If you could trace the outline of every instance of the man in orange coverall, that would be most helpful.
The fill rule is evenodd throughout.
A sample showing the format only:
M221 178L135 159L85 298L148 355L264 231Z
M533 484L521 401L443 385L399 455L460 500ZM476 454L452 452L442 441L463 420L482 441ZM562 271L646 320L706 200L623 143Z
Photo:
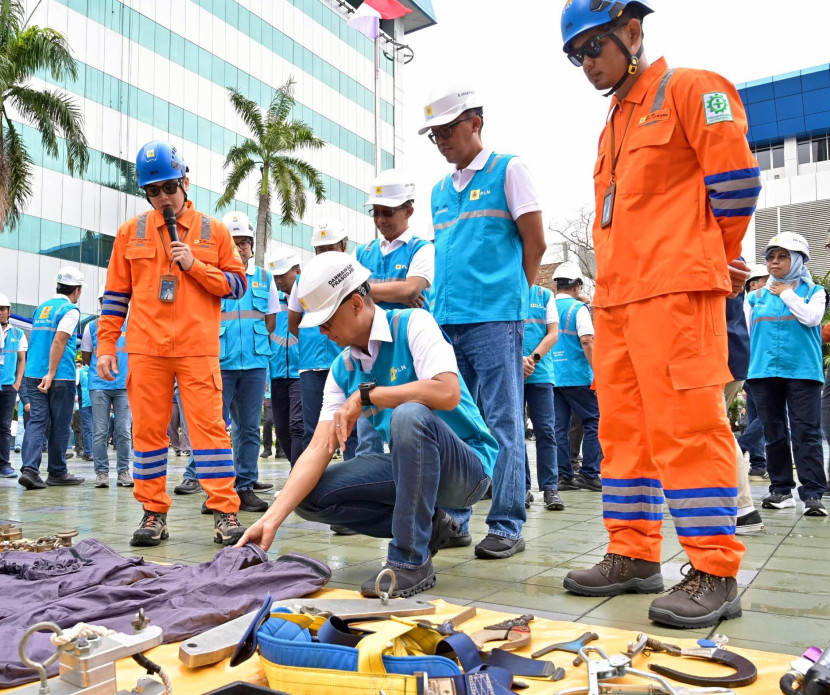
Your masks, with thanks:
M245 532L237 517L240 502L234 488L234 467L230 441L222 417L222 382L218 357L221 298L241 299L246 290L245 270L228 229L220 222L196 210L187 200L188 168L178 151L165 142L152 141L140 148L136 163L138 182L154 210L137 215L119 228L110 259L99 327L98 370L100 377L110 381L117 370L116 343L129 308L130 318L126 334L126 349L131 357L126 385L134 422L134 496L143 505L143 517L130 542L134 546L154 546L168 538L167 513L172 502L166 491L168 443L167 428L171 416L174 382L177 382L189 428L198 479L209 498L207 504L214 516L214 542L227 545L235 543ZM178 240L173 240L162 212L166 207Z
M582 595L609 596L626 592L661 593L661 528L665 499L691 566L682 581L650 604L649 619L680 628L706 627L742 615L735 578L745 548L736 540L737 476L733 439L723 408L723 387L728 380L725 298L747 278L742 262L730 273L730 261L736 260L760 190L760 172L746 140L747 121L738 93L730 82L715 73L686 69L669 70L664 58L650 64L643 54L642 18L651 12L650 0L567 0L562 16L563 49L596 88L615 95L601 139L594 174L597 214L593 229L597 266L594 366L601 417L599 434L606 458L602 464L604 520L611 538L604 560L591 569L569 572L563 586Z

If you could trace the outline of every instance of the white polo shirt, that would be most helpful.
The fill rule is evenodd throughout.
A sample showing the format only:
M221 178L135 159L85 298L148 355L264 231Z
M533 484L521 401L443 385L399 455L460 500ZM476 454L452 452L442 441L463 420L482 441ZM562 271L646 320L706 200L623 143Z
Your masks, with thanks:
M457 362L452 345L447 341L437 323L427 311L420 309L413 309L407 325L407 338L410 351L413 357L415 373L418 380L432 379L439 374L446 373L458 374ZM376 305L369 338L368 353L359 347L351 346L351 355L360 362L362 371L371 372L383 343L392 343L392 337L387 318L387 312ZM334 414L346 401L346 395L336 382L330 372L325 383L322 408L319 419L320 422L333 420Z

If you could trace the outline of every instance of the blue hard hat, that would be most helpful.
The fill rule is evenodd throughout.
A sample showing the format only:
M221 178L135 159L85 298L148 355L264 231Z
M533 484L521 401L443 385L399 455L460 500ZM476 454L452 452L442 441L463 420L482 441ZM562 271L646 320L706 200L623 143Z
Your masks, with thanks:
M564 52L569 53L572 49L572 42L579 35L584 32L607 24L619 18L627 7L636 7L640 12L644 16L654 11L650 4L650 0L567 0L561 18L561 28Z
M189 169L184 160L175 147L165 142L156 140L146 143L139 151L136 158L136 169L139 188L150 184L184 178Z

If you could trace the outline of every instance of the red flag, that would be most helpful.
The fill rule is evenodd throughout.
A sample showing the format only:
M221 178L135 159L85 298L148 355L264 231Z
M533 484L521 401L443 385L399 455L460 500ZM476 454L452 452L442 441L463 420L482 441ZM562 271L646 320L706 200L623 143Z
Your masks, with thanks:
M368 5L380 13L382 19L387 20L400 18L413 11L396 0L364 0L364 4Z

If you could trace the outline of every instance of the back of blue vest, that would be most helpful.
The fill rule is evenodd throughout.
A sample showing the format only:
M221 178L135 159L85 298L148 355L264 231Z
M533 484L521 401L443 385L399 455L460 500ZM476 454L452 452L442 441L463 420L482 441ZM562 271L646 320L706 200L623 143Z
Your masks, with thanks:
M18 360L18 354L23 333L21 329L15 326L10 325L6 334L3 349L3 363L0 367L0 386L13 385L16 379Z
M41 304L34 312L26 366L24 373L26 377L41 379L48 373L51 348L60 320L70 311L79 311L78 307L65 297L55 297ZM64 380L69 379L74 381L76 376L75 363L77 337L74 331L68 338L65 349L57 369L55 378Z
M410 241L385 255L381 254L380 240L376 239L358 248L356 255L359 262L371 272L370 282L377 283L405 280L413 259L417 252L429 242L413 236ZM377 302L377 305L386 310L407 308L405 304L390 302ZM425 309L429 310L430 302L430 291L428 287L421 293L425 298Z
M281 310L276 316L276 330L271 334L272 354L269 364L269 379L299 378L299 339L289 332L287 299L283 292L278 292Z
M552 294L550 290L534 284L530 289L528 317L524 321L524 331L523 356L530 356L547 334L547 306ZM533 373L524 380L527 384L549 383L554 384L553 361L552 351L548 352L536 366Z
M98 326L98 318L90 324L90 335L93 347L89 372L89 390L113 390L126 389L126 383L128 367L128 355L126 351L126 338L127 320L122 326L121 334L116 344L116 352L118 367L118 373L113 381L106 381L98 376L97 370Z
M522 264L523 248L519 232L510 212L505 191L506 170L512 156L493 153L482 170L476 172L464 190L456 192L449 174L436 185L432 193L432 211L435 234L436 263L433 293L435 300L434 316L439 325L522 320L527 316L529 288Z
M267 369L272 351L268 331L264 320L267 313L270 290L271 274L262 268L255 267L253 275L247 275L248 283L244 296L237 300L223 298L220 331L220 365L222 370Z
M576 320L578 311L586 305L573 297L560 297L555 300L559 314L559 337L557 343L551 351L553 361L554 377L554 382L557 387L590 386L594 379L593 371L586 358L577 330Z
M386 314L392 337L392 343L382 343L377 357L370 373L362 372L359 360L351 357L350 348L345 349L337 358L332 366L332 376L347 397L357 391L361 382L374 381L380 386L396 386L418 380L407 336L408 324L412 309L399 311L391 311ZM499 446L486 425L461 376L459 375L461 398L459 405L451 411L434 411L460 438L476 451L488 476L492 475ZM389 430L394 409L380 409L373 407L363 408L363 416L367 417L386 442L390 441Z

